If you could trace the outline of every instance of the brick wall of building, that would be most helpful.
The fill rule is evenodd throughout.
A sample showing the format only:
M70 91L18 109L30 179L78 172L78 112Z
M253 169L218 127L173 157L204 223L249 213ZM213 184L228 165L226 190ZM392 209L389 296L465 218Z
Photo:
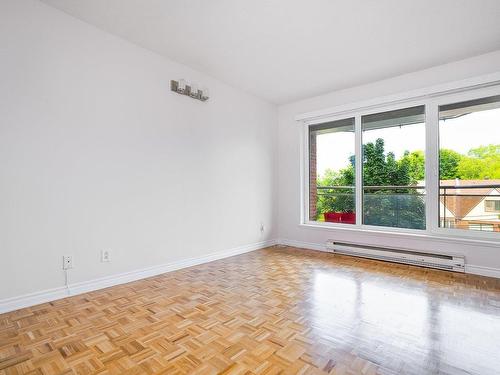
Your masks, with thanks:
M317 158L316 136L315 132L311 132L309 136L309 218L312 222L316 220L317 212Z

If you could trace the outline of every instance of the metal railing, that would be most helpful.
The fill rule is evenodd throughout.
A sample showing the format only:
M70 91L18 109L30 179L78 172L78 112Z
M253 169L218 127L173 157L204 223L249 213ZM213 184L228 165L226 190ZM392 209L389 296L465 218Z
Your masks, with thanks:
M392 185L386 186L380 185L378 186L363 186L363 223L367 224L421 229L425 228L425 186L419 185L396 186ZM452 185L439 185L439 192L441 206L440 213L441 226L455 227L476 230L489 230L500 231L500 212L488 211L484 206L483 198L490 196L491 190L498 189L500 194L500 184L488 184L466 185L456 184ZM355 186L317 186L317 198L323 212L348 211L354 211L355 191ZM457 206L465 206L465 199L469 199L467 206L473 206L480 215L468 221L457 211ZM453 217L447 216L446 210L456 212ZM500 199L499 195L492 195L492 199ZM470 198L477 198L477 201L470 202ZM478 193L473 190L482 189ZM492 189L487 191L483 189Z
M492 210L487 209L484 198L491 196L493 200L500 199L500 196L489 194L495 189L500 190L500 184L480 184L466 185L457 184L453 185L439 185L439 191L440 199L442 199L442 209L440 209L440 226L442 227L481 231L493 231L500 232L500 211ZM474 193L474 189L488 190L478 193ZM453 216L447 216L447 211L453 213Z

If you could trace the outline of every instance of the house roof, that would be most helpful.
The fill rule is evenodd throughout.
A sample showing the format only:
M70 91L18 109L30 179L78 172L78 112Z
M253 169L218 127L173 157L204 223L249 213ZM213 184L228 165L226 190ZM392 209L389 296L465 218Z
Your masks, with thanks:
M495 189L500 193L500 179L493 180L440 180L440 199L443 204L456 218L460 219L464 217L486 197ZM444 196L445 190L441 187L446 187L446 196ZM469 188L472 186L477 186L479 187Z

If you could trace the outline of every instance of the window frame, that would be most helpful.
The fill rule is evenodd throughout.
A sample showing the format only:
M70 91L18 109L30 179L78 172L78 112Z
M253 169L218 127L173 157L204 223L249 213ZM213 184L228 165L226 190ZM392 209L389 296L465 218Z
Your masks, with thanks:
M298 116L297 120L302 122L300 159L301 179L300 225L328 229L345 229L365 232L418 235L429 237L458 238L476 240L500 240L500 233L492 232L469 231L458 229L439 227L439 106L492 96L500 95L500 75L497 81L488 80L472 85L462 84L450 89L429 89L427 93L408 93L390 98L368 101L367 105L359 104L341 106L321 112L315 112ZM356 214L356 224L348 224L313 221L309 220L309 126L354 117L355 137L356 174L355 185L355 208L358 213L362 212L362 197L363 191L362 168L362 131L361 116L406 108L415 106L424 106L425 116L425 169L426 193L425 197L426 229L413 229L377 226L362 224L362 215Z
M363 196L365 188L363 178L363 166L364 156L362 152L363 142L363 130L362 117L370 114L374 114L410 108L424 106L425 146L425 158L427 158L427 112L426 114L427 106L423 104L412 105L417 102L413 101L409 101L397 105L393 108L386 110L385 107L379 111L378 109L367 112L360 115L360 142L361 144L359 149L360 155L360 187L359 185L360 193L360 206L356 206L356 210L364 210L363 203ZM425 206L426 225L424 229L417 229L393 227L379 226L363 224L364 211L360 211L361 216L360 223L360 228L367 228L370 230L374 230L378 228L382 228L386 231L406 232L418 234L424 232L428 227L427 221L429 217L427 207L430 202L428 201L427 186L427 163L425 166L425 200L424 198ZM357 195L358 186L356 183L356 193Z
M500 213L500 200L496 200L490 199L485 198L484 201L485 205L484 206L485 212L494 213ZM491 203L493 207L492 209L489 208L487 204L487 203ZM498 205L498 209L497 207Z
M307 167L307 176L306 174L308 191L307 194L308 194L306 202L307 205L306 218L309 222L314 223L318 223L318 221L310 220L310 209L311 205L309 200L311 195L309 190L310 184L311 171L310 168L311 164L310 159L310 128L315 125L322 124L328 122L335 122L336 120L331 121L327 120L314 124L309 124L306 129L307 133L307 137L306 141L307 147L307 161L306 159ZM341 119L346 121L351 119L354 120L352 124L355 131L356 118L352 117L346 117ZM357 214L356 215L356 224L336 223L345 226L352 227L357 224ZM357 141L355 132L354 150L356 154L356 143ZM357 213L356 209L358 207L356 199L357 199L356 194L355 195L355 212ZM357 158L355 158L355 166L357 166ZM355 173L355 182L357 179L357 173ZM356 193L356 183L353 187ZM316 194L317 197L317 191Z

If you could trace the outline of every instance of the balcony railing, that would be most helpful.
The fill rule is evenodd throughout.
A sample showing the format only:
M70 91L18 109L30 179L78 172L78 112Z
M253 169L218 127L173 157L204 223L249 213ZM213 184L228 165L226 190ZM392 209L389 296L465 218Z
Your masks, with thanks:
M461 184L449 185L440 185L440 226L450 228L483 231L491 231L500 232L500 184L491 184L483 183L466 185Z
M451 228L488 231L500 231L500 211L495 210L500 203L485 203L487 197L491 197L491 201L500 201L500 185L492 184L462 185L440 185L440 226ZM363 211L362 220L363 224L381 226L416 229L425 229L425 186L418 185L414 186L363 186ZM345 222L341 213L350 213L349 223L355 223L355 186L317 186L317 219L322 221Z

